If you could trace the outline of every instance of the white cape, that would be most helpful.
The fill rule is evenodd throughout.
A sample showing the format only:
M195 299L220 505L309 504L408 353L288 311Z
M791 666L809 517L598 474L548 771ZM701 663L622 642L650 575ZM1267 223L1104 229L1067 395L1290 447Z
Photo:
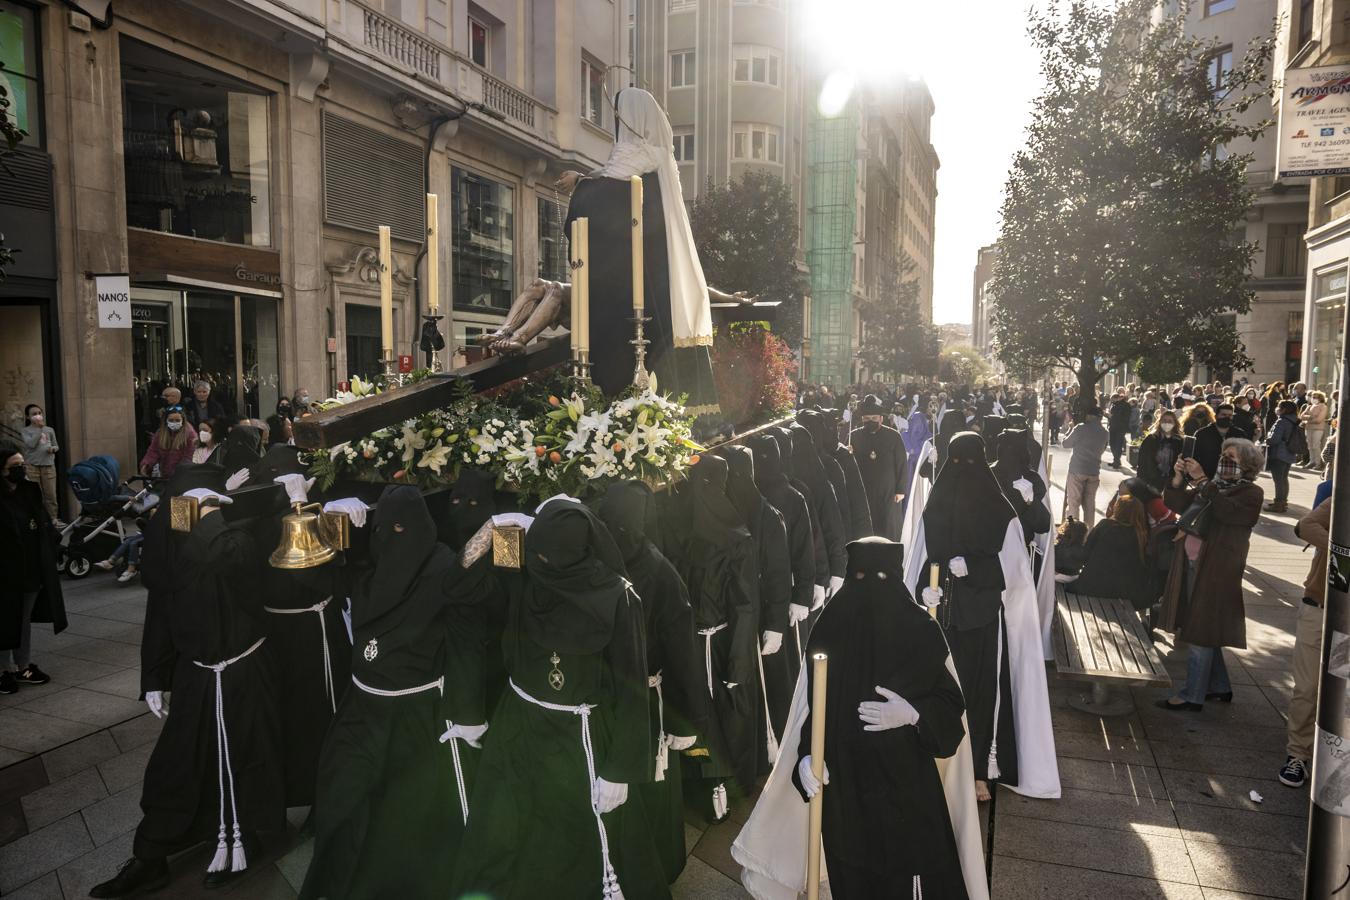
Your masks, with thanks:
M934 445L931 439L925 441L917 458L918 462L913 466L899 542L906 548L905 558L907 562L913 557L908 551L916 534L922 527L922 512L926 505L932 481L920 474L923 462Z
M1038 606L1042 636L1044 660L1054 660L1051 634L1056 608L1055 557L1054 553L1055 537L1055 512L1051 499L1050 484L1045 460L1047 455L1043 450L1039 464L1039 474L1047 489L1043 501L1050 513L1051 529L1046 534L1036 536L1035 543L1042 558L1042 565L1036 585Z
M1046 799L1058 799L1061 790L1052 728L1038 596L1020 522L1015 517L1009 523L1000 557L1005 583L1002 600L1008 644L1015 732L1018 752L1019 784L1009 788L1024 796ZM907 584L916 597L921 589L928 586L927 573L922 571L926 552L921 515L913 544L905 547Z
M791 780L797 761L798 738L807 713L805 664L796 683L790 714L775 766L749 818L731 847L732 856L742 867L741 882L755 900L795 900L805 892L809 810ZM968 732L951 758L935 760L943 785L969 900L989 900L982 840L974 789L972 754ZM829 881L822 850L821 882ZM955 679L956 675L950 654L945 663Z

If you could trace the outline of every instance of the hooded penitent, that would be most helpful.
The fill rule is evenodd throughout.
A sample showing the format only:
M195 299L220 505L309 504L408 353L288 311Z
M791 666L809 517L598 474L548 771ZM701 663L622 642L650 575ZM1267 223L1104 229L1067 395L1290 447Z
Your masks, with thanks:
M262 448L261 431L254 426L238 424L230 429L223 445L223 458L222 465L227 477L243 469L251 469L262 457Z
M456 548L463 548L478 530L497 512L495 501L495 478L486 472L466 467L459 474L450 492L448 514L448 535Z
M801 426L795 424L785 429L791 445L791 457L785 457L785 463L793 478L806 486L808 490L807 496L823 536L828 565L825 575L842 577L846 559L843 521L838 503L820 460L809 432ZM818 584L822 573L817 571Z
M851 489L850 480L838 452L840 448L837 426L830 414L815 410L802 410L797 413L795 421L809 433L826 477L835 496L846 541L872 534L872 523L865 496L861 492L861 478L855 478ZM843 455L856 476L856 465L852 465L852 458L845 448Z
M934 447L937 457L936 465L931 465L925 460L923 464L923 474L930 478L936 478L947 458L948 446L951 440L957 433L966 430L965 417L963 411L959 409L948 409L942 415L934 441Z
M992 468L1005 497L1012 506L1023 527L1025 538L1029 544L1037 535L1046 533L1052 527L1050 512L1044 501L1046 490L1045 483L1033 468L1026 433L1020 430L1005 430L999 435L997 447L997 458ZM1025 480L1030 483L1033 496L1029 503L1013 485L1020 480Z
M1005 417L997 415L986 415L983 419L981 425L981 435L985 441L987 462L992 463L997 456L998 442L999 435L1003 432L1007 425Z
M903 496L909 489L908 456L903 439L899 433L875 420L868 420L850 434L852 454L864 485L870 517L869 534L895 539L900 537L903 506L896 496Z

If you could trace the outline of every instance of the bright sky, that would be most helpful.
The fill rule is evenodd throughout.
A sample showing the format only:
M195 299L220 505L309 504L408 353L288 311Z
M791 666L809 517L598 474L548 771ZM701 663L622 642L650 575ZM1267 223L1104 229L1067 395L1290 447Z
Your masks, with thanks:
M1037 58L1025 34L1029 0L968 0L960 4L927 0L803 0L808 32L829 64L853 68L861 79L917 76L925 79L936 102L931 134L940 162L936 218L934 318L936 322L969 322L973 272L978 248L996 240L1003 187L1012 157L1023 144L1032 104L1041 84Z

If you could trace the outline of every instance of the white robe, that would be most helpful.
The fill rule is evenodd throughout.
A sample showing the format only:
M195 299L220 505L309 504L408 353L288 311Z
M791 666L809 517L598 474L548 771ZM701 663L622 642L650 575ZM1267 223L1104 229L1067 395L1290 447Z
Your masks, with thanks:
M1008 646L1015 732L1018 752L1019 784L1009 788L1024 796L1057 800L1061 791L1050 712L1044 650L1037 591L1020 521L1014 517L1009 523L1000 557L1005 583L1002 599ZM912 543L905 546L905 577L907 586L916 597L929 580L922 566L927 555L921 516Z
M783 741L774 768L749 818L731 847L732 856L742 867L741 881L754 900L795 900L805 892L809 807L802 799L791 779L797 763L798 737L807 713L805 664L798 678ZM967 726L966 734L952 758L935 760L943 785L969 900L989 900L982 840L974 789L972 753ZM822 849L821 878L823 883L829 880ZM950 654L945 662L953 677L957 677Z
M922 514L933 482L919 473L934 443L930 438L923 445L911 472L911 481L907 495L906 507L899 541L905 548L905 555L907 570L911 557L909 550L915 535L922 527Z
M1042 567L1036 584L1038 607L1042 636L1044 660L1054 660L1052 641L1052 627L1056 611L1056 596L1054 540L1055 536L1054 524L1055 514L1051 499L1050 484L1045 460L1046 455L1043 450L1039 464L1039 474L1047 489L1042 501L1050 512L1051 529L1047 533L1036 536L1035 543L1042 557Z

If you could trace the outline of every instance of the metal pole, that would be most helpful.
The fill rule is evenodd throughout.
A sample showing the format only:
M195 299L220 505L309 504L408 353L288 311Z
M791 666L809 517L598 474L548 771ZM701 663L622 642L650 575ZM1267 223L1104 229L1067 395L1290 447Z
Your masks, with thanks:
M1343 895L1350 877L1350 779L1350 730L1346 720L1347 681L1346 644L1350 639L1350 516L1350 453L1339 438L1333 464L1334 479L1328 581L1325 601L1317 721L1314 745L1304 891L1305 900L1322 900ZM1350 340L1350 315L1342 315L1342 365L1336 379L1340 386L1338 421L1341 431L1350 420L1350 392L1347 388L1346 372L1350 370Z

